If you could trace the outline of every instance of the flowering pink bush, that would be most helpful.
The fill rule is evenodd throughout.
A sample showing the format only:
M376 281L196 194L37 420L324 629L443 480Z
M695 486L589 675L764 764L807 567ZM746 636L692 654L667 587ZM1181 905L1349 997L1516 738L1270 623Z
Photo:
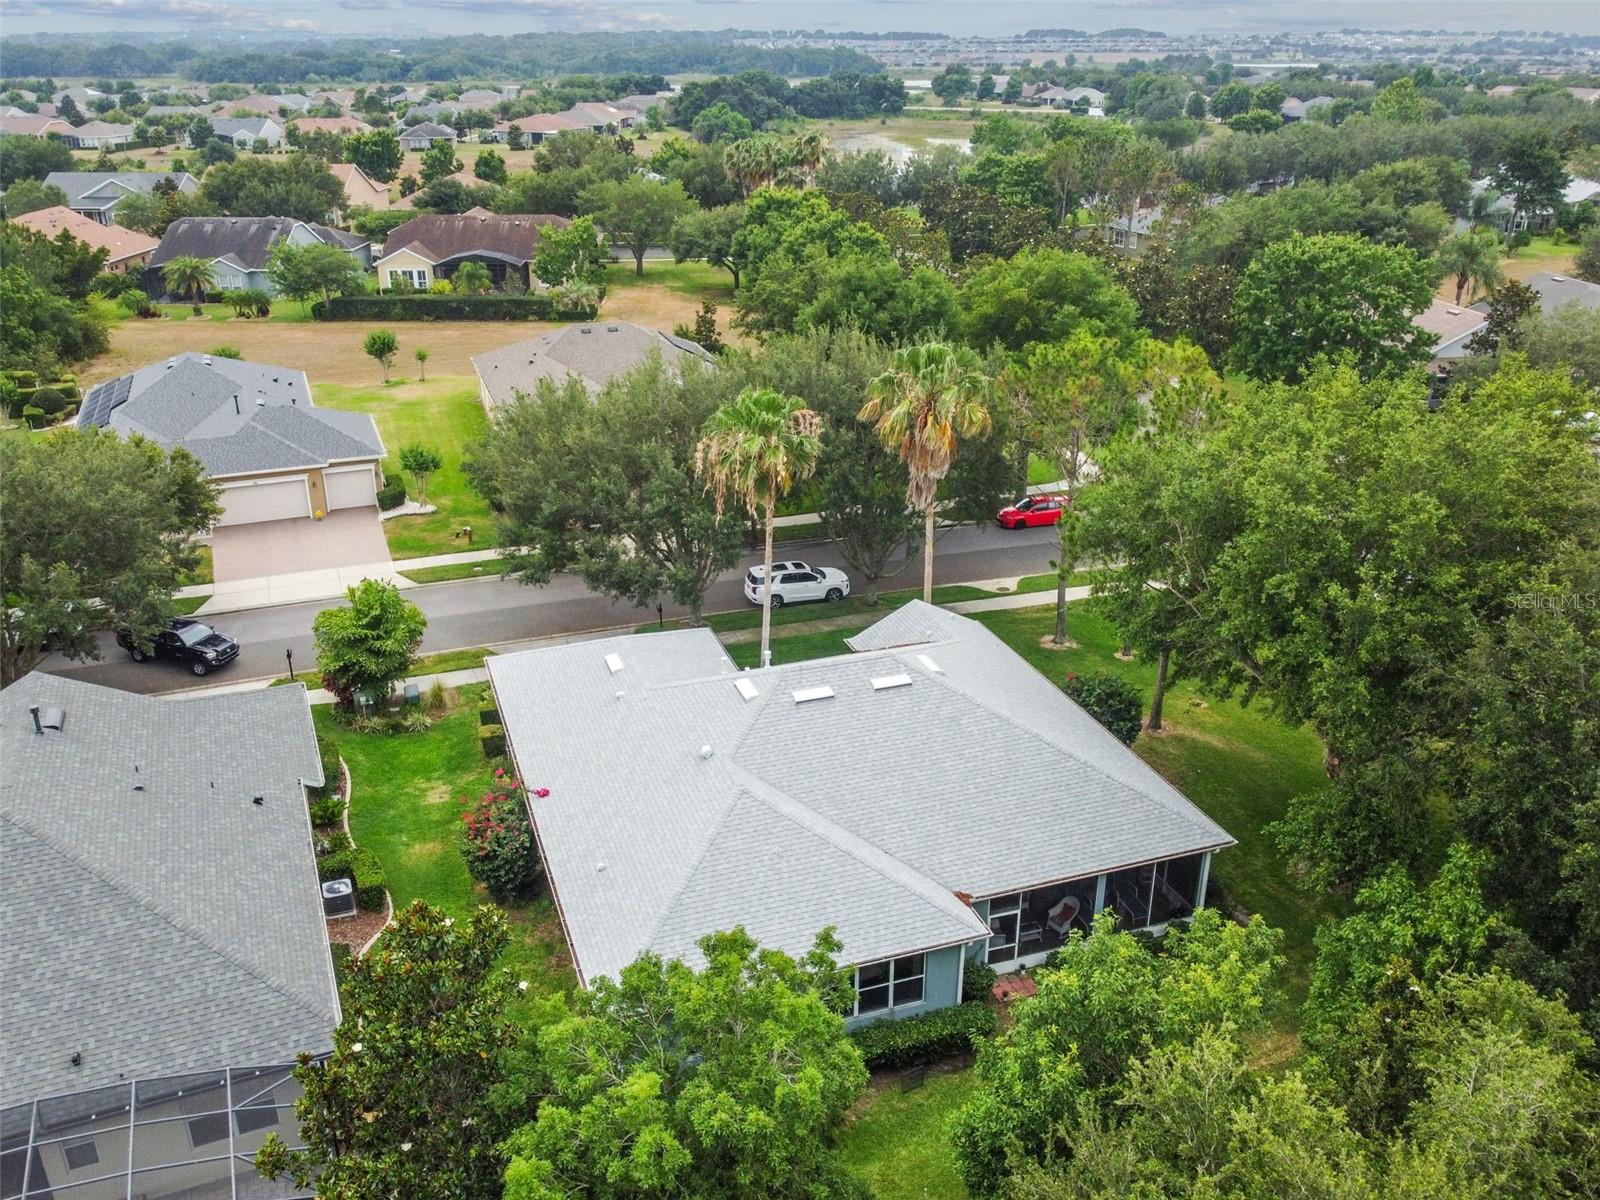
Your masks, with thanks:
M499 903L509 903L526 897L535 890L541 874L537 848L520 780L508 779L503 768L496 768L495 789L485 793L475 802L464 799L462 851L470 874L487 888L492 898ZM534 789L534 796L547 797L548 789Z

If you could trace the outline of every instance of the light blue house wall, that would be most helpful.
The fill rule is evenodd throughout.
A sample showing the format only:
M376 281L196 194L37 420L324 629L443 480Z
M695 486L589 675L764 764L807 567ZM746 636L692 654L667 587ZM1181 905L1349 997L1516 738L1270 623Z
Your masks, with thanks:
M919 1003L894 1007L865 1016L846 1018L847 1028L858 1028L879 1020L909 1017L957 1004L961 1001L962 961L966 947L960 945L927 952L925 959L925 970L923 998ZM970 944L981 954L984 944L983 939Z

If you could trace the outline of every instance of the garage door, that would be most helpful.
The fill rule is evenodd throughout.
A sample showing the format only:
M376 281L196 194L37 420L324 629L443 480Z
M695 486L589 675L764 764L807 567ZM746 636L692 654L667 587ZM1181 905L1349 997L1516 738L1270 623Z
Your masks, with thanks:
M226 487L221 492L220 498L224 511L218 525L231 525L310 517L305 477Z
M374 480L374 473L370 467L362 467L351 470L324 471L324 484L327 503L329 510L376 505L377 501Z

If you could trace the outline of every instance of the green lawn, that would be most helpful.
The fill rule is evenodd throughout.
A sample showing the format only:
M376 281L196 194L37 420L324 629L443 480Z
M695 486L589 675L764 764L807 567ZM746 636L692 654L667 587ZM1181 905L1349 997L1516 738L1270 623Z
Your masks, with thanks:
M1579 247L1576 243L1562 236L1543 234L1533 237L1529 245L1514 250L1504 258L1503 268L1510 277L1521 279L1541 271L1560 273L1570 273Z
M197 546L198 560L195 568L183 575L179 582L179 586L188 586L214 583L212 546L208 544Z
M655 287L699 300L708 299L719 305L730 304L733 298L732 276L729 272L700 261L678 263L662 260L647 260L644 265L644 275L637 275L631 255L607 267L605 281L608 291L622 291L644 287Z
M405 577L419 584L443 582L471 578L499 578L501 568L499 559L473 563L462 563L440 566L419 568L400 572Z
M488 898L468 875L458 844L463 799L476 799L490 785L493 771L479 748L477 705L483 686L460 688L460 704L423 734L357 734L339 728L326 705L315 708L316 729L333 740L351 772L353 793L349 822L356 843L373 851L384 865L393 902L401 907L420 897L456 918L469 915ZM516 978L530 981L526 1001L576 986L550 899L543 898L529 905L509 910L514 939L503 960Z
M929 1071L921 1086L904 1091L896 1078L877 1084L859 1104L838 1140L845 1164L867 1181L878 1200L959 1200L967 1195L952 1158L947 1130L950 1116L969 1098L975 1085L971 1069Z
M195 318L191 306L187 304L158 304L154 306L166 317L173 320L210 320L220 325L243 325L249 323L259 324L263 318L236 318L232 306L222 303L202 304L203 317ZM306 323L312 320L309 310L297 302L274 298L270 317L264 319L272 323ZM126 317L123 319L134 320L139 318Z
M372 414L389 454L384 467L391 473L400 472L399 455L403 446L417 441L439 450L445 465L429 480L427 498L440 511L427 516L396 518L383 522L392 556L400 559L493 546L495 531L488 504L471 489L460 467L468 446L486 434L488 427L476 380L454 375L421 382L407 380L376 388L322 383L317 386L317 402L326 407ZM473 543L455 535L465 524L473 528ZM415 482L407 479L408 494L415 495Z

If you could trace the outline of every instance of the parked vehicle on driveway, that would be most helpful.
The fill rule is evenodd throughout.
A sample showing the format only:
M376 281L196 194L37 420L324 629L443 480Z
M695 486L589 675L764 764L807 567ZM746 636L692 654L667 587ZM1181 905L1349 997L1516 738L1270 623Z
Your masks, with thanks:
M1017 529L1028 527L1053 525L1059 522L1063 512L1069 501L1061 497L1046 495L1027 496L997 513L997 522L1002 528Z
M201 676L236 659L241 648L236 640L218 632L204 622L187 617L173 618L170 628L157 634L148 650L140 646L127 629L118 630L117 643L128 651L133 661L143 662L153 658L171 658L186 664L193 674Z
M848 576L838 569L813 567L801 560L773 563L774 586L772 596L772 608L778 608L787 603L814 601L837 602L849 594L850 584ZM748 570L743 591L750 602L759 605L763 601L764 564L757 564Z

